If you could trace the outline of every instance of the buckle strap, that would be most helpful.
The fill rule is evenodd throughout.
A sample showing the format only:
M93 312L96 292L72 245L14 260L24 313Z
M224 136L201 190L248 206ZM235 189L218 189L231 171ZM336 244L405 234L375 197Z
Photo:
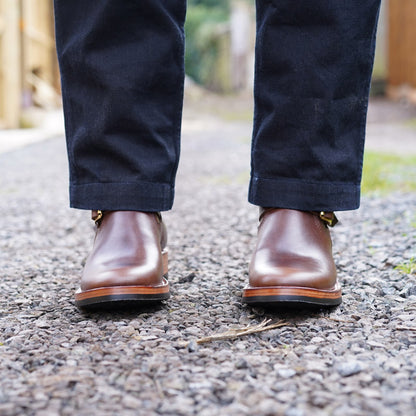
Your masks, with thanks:
M156 217L156 219L158 223L162 223L162 216L160 212L154 212L154 213Z
M99 226L102 220L103 216L103 211L99 210L92 210L91 214L91 218L95 223L98 227Z
M311 212L314 214L318 216L327 226L334 227L338 222L338 220L334 212L319 211L321 212Z
M104 211L98 210L92 210L91 214L91 218L95 223L98 226L100 226L102 220L104 215ZM154 212L156 219L158 223L162 223L162 216L160 212Z
M330 227L333 227L339 222L334 212L320 211L306 211L316 216L325 223L324 224ZM260 207L259 212L259 221L261 221L264 215L270 210L274 209L276 208L264 207Z

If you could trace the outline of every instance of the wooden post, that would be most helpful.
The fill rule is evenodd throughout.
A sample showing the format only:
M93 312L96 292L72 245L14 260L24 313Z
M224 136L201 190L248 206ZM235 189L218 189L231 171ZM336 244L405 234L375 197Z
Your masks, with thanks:
M251 11L248 5L244 2L240 0L234 0L232 3L232 7L230 20L231 42L231 61L232 83L233 89L236 91L247 89L249 68L249 58L251 46Z
M0 17L1 15L0 29L0 117L3 127L13 128L17 128L19 124L21 101L20 57L20 44L19 21L20 17L19 2L15 0L0 0Z
M53 25L53 10L51 0L21 0L23 5L22 9L23 43L24 56L23 61L24 80L23 87L25 92L25 96L31 96L34 88L36 88L33 82L35 77L46 88L51 91L46 96L37 91L36 95L32 96L36 104L46 108L56 106L56 100L53 96L54 88L58 84L56 80L56 60L54 36ZM57 90L55 94L57 97Z
M392 99L405 99L416 103L416 51L415 47L416 41L416 1L412 0L389 0L389 44L388 53L389 57L388 80L389 85L388 94Z

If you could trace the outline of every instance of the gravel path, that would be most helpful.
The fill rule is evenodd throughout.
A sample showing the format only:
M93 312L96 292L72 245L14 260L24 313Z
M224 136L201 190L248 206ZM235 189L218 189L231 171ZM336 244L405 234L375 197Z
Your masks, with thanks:
M182 159L179 173L175 209L165 215L169 231L171 300L155 308L83 314L75 308L73 299L84 260L92 242L93 230L88 213L67 209L66 156L62 139L55 139L0 156L0 284L2 296L0 310L0 415L199 415L276 415L293 416L326 415L412 415L416 413L416 274L406 274L395 268L416 257L416 194L396 194L381 198L364 198L360 211L340 213L341 224L333 230L334 251L344 292L344 304L330 311L310 310L275 310L247 307L240 302L241 290L247 279L247 268L256 233L257 209L246 203L250 133L244 124L222 124L212 120L202 124L189 116L185 123ZM236 339L197 344L199 338L262 322L265 318L287 322L286 326Z

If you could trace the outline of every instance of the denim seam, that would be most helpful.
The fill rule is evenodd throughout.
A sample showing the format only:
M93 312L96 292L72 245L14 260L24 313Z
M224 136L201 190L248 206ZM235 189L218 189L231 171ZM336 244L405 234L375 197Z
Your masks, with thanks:
M143 183L155 185L160 185L167 186L174 189L174 185L170 183L159 182L155 182L139 180L140 181L134 182L115 182L109 181L93 182L81 183L70 182L71 187L72 186L85 186L94 185L115 184L136 185Z
M180 50L181 68L181 84L180 91L178 91L178 99L177 108L178 108L175 122L174 135L175 146L176 154L176 160L171 173L170 181L172 184L175 180L178 167L181 147L180 140L181 136L182 120L183 105L184 89L184 82L185 74L184 63L185 49L184 45L185 39L183 29L181 29L181 33L179 37L179 41L181 42Z
M368 99L370 92L371 81L372 75L372 70L369 73L366 85L367 85L365 95L367 99L364 105L364 114L361 121L360 129L365 132L366 128L367 117L368 107ZM362 179L362 175L364 160L365 133L361 138L360 143L360 154L358 170L358 175L357 179L360 183ZM378 10L376 18L376 23L374 26L372 37L372 49L371 54L373 58L371 65L371 70L374 66L374 62L376 43L376 37L380 11L381 3L379 3Z
M330 181L332 182L320 181L310 181L302 179L286 178L270 178L264 177L252 176L252 179L257 180L271 181L278 182L301 182L306 184L315 185L328 185L332 186L341 185L355 186L359 185L359 183L349 182L338 182Z
M259 77L263 70L262 61L262 57L260 53L263 44L264 36L265 31L269 23L264 20L260 26L259 7L259 2L264 0L257 0L256 5L257 9L256 18L256 28L257 26L256 35L255 57L254 92L254 105L253 127L251 149L251 170L256 172L254 153L254 149L256 148L257 138L258 134L256 134L258 129L259 121L259 115L257 109L257 102L259 99L257 90L256 81ZM272 7L271 1L269 0L265 3L267 3L267 7ZM264 10L263 17L266 13Z
M64 111L65 137L73 131L74 124L72 118L72 106L69 99L66 94L62 93L62 100ZM68 162L71 168L70 170L71 176L77 178L77 168L73 151L67 143L67 150ZM53 9L55 21L55 35L57 39L56 45L64 43L58 41L58 37L60 37L60 32L56 28L62 24L59 13L55 13L56 4L57 0L54 0L54 9ZM60 70L61 88L64 89L66 88L66 78L62 69L63 63L62 65L61 59L58 59L58 64ZM58 58L60 54L57 53Z

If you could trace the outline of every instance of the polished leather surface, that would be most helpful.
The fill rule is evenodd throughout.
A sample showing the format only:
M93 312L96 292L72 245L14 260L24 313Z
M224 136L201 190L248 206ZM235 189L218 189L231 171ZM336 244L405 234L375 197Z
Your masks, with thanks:
M332 254L332 244L329 230L320 218L313 213L295 210L270 208L262 211L259 224L257 245L250 264L249 273L249 287L265 287L280 286L303 287L326 290L334 288L337 281L336 270Z
M163 284L162 250L166 247L167 239L166 229L159 214L131 211L110 211L105 213L97 229L93 249L86 262L81 282L81 291L98 288L117 286L158 286Z

